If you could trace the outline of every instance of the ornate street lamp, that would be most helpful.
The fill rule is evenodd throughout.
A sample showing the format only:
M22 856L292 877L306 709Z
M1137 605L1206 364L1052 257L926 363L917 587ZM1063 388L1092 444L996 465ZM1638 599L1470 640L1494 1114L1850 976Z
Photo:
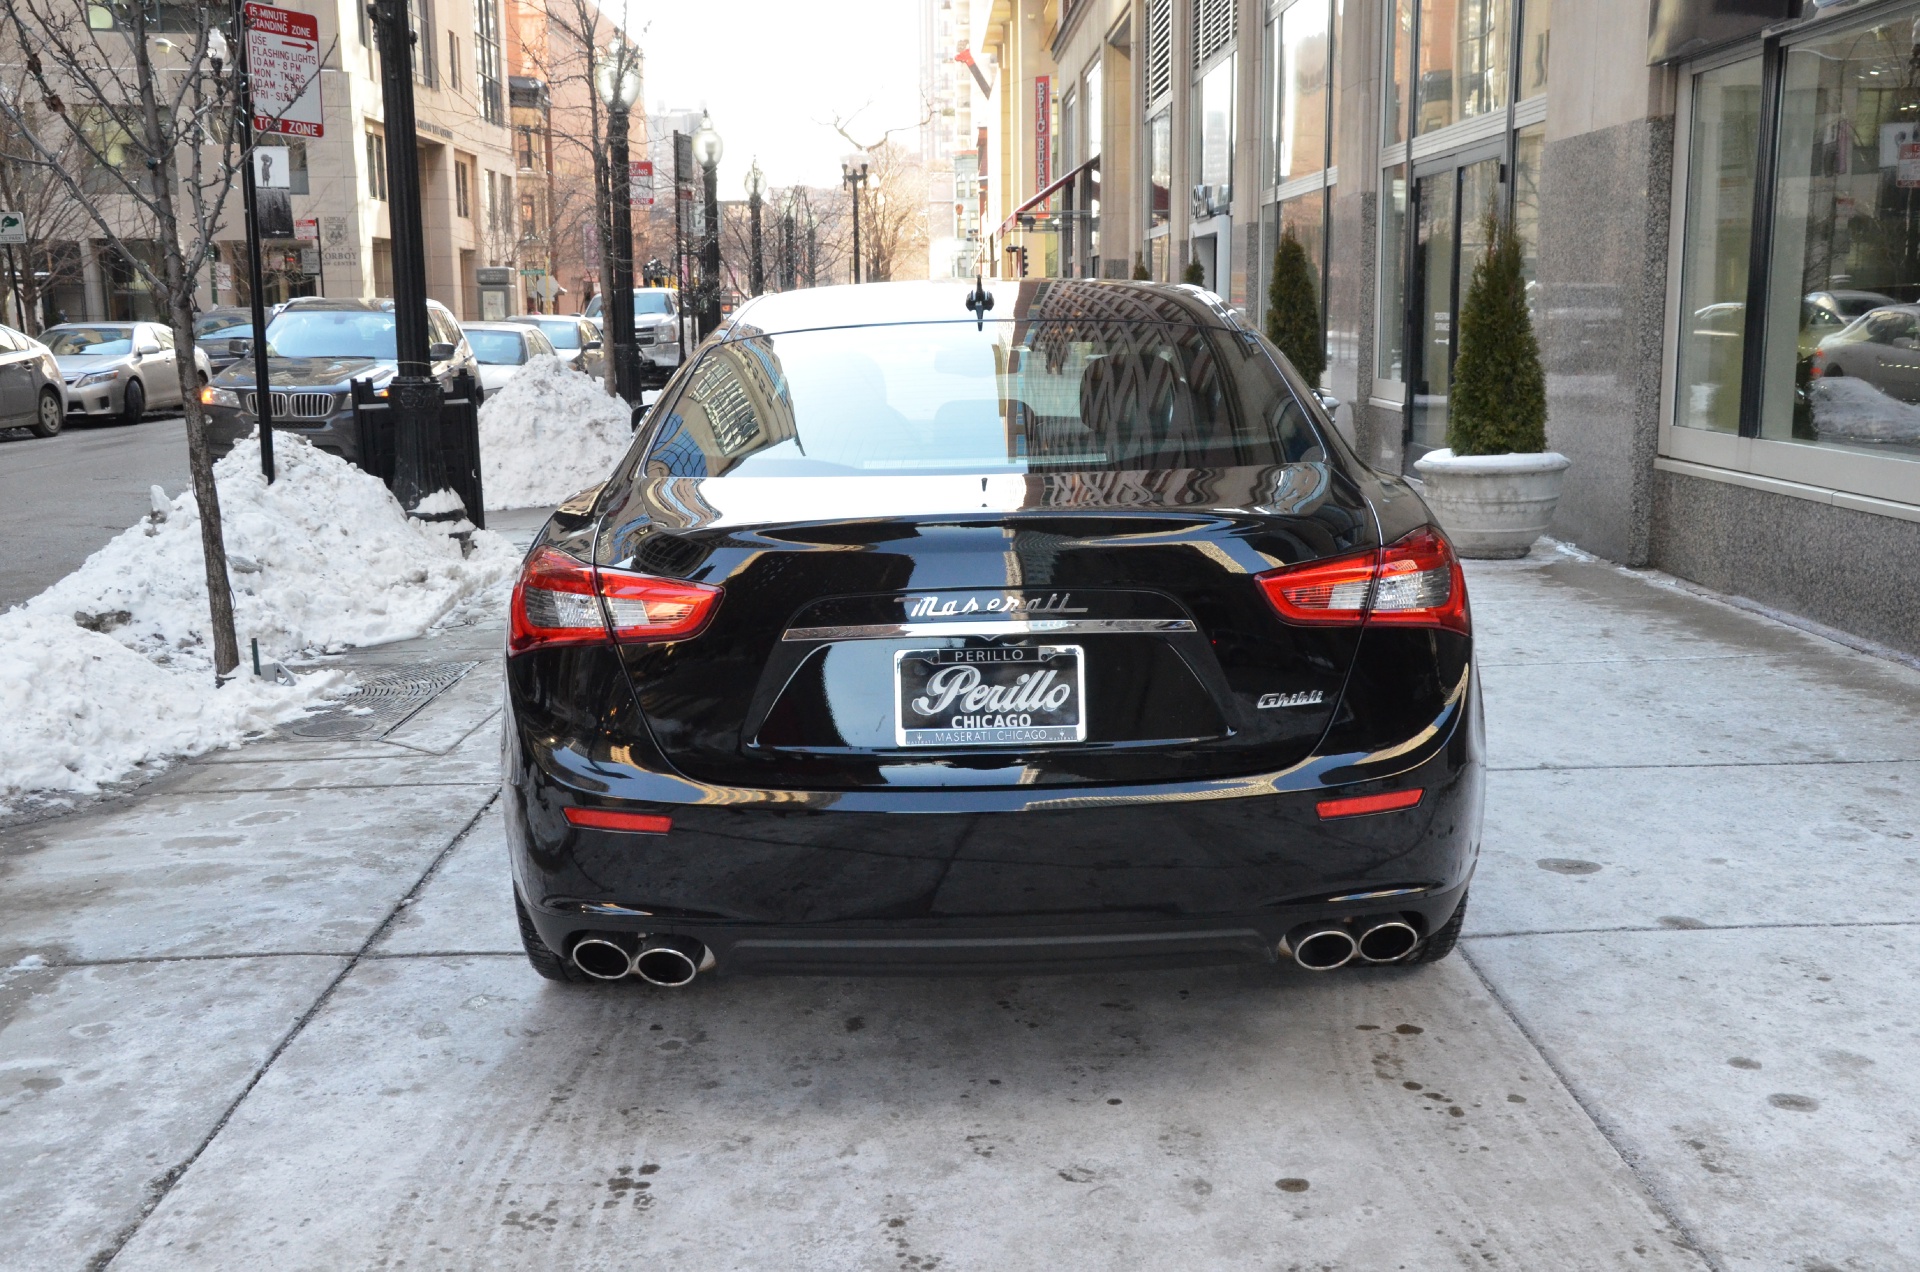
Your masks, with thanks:
M637 50L625 45L614 45L607 50L595 69L596 88L608 112L608 189L610 200L611 291L606 299L606 337L613 362L616 392L632 406L641 401L635 364L634 291L629 148L630 111L642 89Z
M843 183L852 189L852 234L853 250L852 281L857 284L861 279L860 221L861 193L869 179L869 164L863 163L856 169L843 162Z
M758 168L757 157L750 166L745 183L749 198L751 255L749 265L749 288L752 295L759 296L764 290L764 267L762 237L762 198L765 187L763 172Z
M693 156L702 169L704 190L704 240L702 248L702 273L700 303L700 334L703 338L718 327L720 320L719 274L720 270L719 219L717 192L717 165L724 151L722 139L713 126L709 115L703 111L701 125L691 138Z

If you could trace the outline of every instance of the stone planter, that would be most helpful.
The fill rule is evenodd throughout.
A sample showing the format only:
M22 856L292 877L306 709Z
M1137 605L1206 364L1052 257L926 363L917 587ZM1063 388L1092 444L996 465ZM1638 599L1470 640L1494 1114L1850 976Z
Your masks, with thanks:
M1456 457L1448 448L1430 452L1414 463L1423 481L1425 500L1462 557L1477 559L1506 559L1524 556L1550 525L1570 460L1555 452Z

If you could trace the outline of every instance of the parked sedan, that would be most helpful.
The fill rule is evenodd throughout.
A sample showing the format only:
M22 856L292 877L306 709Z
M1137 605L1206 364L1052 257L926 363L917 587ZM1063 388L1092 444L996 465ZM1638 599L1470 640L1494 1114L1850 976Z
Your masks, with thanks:
M541 328L520 323L500 322L475 322L465 324L463 329L478 361L482 386L488 394L498 391L534 356L556 354L555 348Z
M1810 377L1815 380L1853 377L1873 386L1885 395L1907 403L1920 403L1920 305L1889 305L1869 311L1842 330L1820 339L1811 356Z
M27 427L40 437L53 437L61 431L66 413L65 388L59 367L49 348L43 343L12 328L0 326L0 428Z
M395 326L392 300L308 298L290 300L267 326L268 370L275 429L301 433L318 447L352 460L358 456L358 432L352 408L352 381L366 380L381 397L397 371ZM252 356L242 356L202 391L202 403L207 406L208 438L216 454L224 454L258 426L254 368ZM479 380L479 365L458 323L443 305L428 301L431 374L446 388L463 369Z
M175 358L174 334L170 326L152 322L63 324L47 329L42 338L54 356L66 385L68 415L118 417L123 423L138 423L150 408L179 408L186 400ZM206 384L213 372L205 353L197 348L194 353L198 384Z
M214 375L224 370L237 360L234 350L236 340L251 340L254 335L250 310L241 308L222 307L206 311L196 318L194 326L196 346L206 353Z
M579 315L524 315L508 319L511 323L535 327L547 336L557 355L576 369L596 378L604 374L603 332L595 321Z
M1006 971L1287 961L1308 969L1438 960L1455 946L1480 838L1484 749L1467 591L1451 545L1415 492L1359 461L1279 350L1203 292L1146 283L1055 280L990 285L991 308L960 283L887 284L789 292L746 300L653 409L635 446L597 490L562 505L530 546L510 602L503 796L520 930L531 966L545 977L685 983L701 972Z

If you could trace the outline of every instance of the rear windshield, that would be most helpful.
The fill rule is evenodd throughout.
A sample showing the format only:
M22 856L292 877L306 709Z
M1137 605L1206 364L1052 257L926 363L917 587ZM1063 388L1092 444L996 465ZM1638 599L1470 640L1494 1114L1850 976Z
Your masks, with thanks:
M51 351L58 356L88 355L93 356L123 355L132 351L132 333L129 327L88 327L64 330L47 334L46 341Z
M1321 458L1319 438L1257 336L1220 330L1156 323L1052 321L924 324L817 330L739 339L708 348L674 399L662 404L643 467L649 475L688 477L862 475L1130 470L1278 464Z
M267 334L269 353L274 356L288 357L393 359L396 355L394 315L385 311L296 309L284 312L269 323Z
M541 321L536 324L548 337L552 344L558 349L575 349L580 347L581 341L577 322L571 319L564 320Z
M465 333L477 360L481 363L503 365L519 365L525 361L525 346L523 338L519 333L513 332L467 328Z

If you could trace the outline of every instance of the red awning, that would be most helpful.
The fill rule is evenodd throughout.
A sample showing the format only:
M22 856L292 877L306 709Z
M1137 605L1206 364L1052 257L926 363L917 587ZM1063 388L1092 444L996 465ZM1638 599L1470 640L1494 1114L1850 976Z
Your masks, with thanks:
M1033 210L1086 171L1098 167L1099 155L1094 157L1060 177L1029 199L1018 206L997 231L997 235L1004 235L1014 228L1018 217Z

